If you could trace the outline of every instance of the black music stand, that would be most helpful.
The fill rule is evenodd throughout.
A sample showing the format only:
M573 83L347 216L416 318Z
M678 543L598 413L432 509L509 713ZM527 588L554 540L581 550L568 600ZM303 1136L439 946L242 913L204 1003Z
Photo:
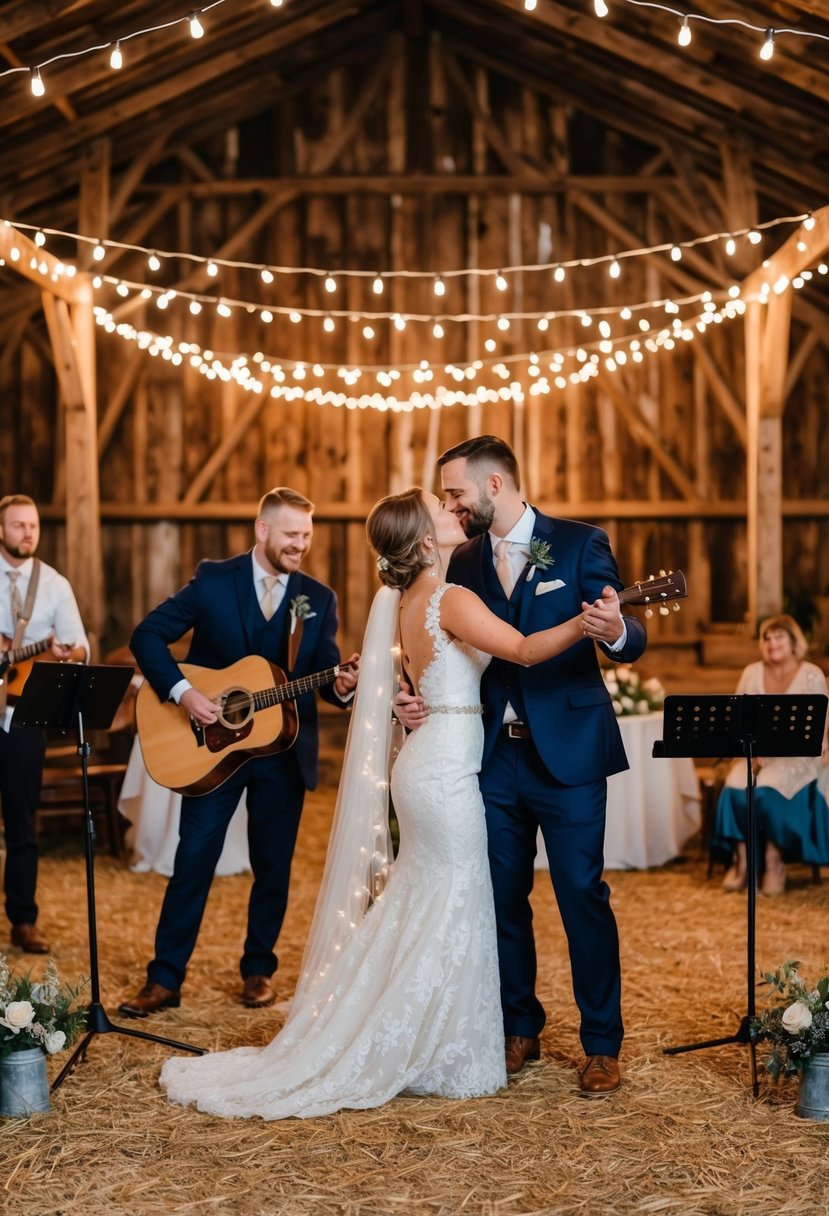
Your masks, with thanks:
M754 784L753 759L764 756L819 756L822 750L828 698L825 694L777 696L744 694L704 696L668 696L664 703L663 741L654 742L653 755L657 757L719 756L723 758L744 756L746 761L747 817L747 919L746 952L747 988L746 1013L734 1035L663 1049L669 1055L734 1043L746 1044L749 1048L753 1097L759 1094L756 1060L756 1037L751 1025L756 1014L755 993L755 934L757 838L754 810Z
M94 666L77 663L35 662L14 711L12 727L54 728L64 733L76 729L82 777L85 830L85 846L91 997L86 1020L87 1032L51 1086L54 1092L73 1069L79 1058L83 1062L90 1041L96 1034L113 1033L144 1039L194 1054L203 1054L204 1049L112 1023L100 1000L94 873L94 825L90 805L88 782L88 761L91 748L84 734L84 729L108 729L133 675L132 667L109 665Z

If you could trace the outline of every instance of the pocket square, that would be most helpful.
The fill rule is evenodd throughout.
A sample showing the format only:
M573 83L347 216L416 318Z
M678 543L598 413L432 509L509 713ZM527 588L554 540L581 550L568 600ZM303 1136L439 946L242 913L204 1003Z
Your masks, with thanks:
M543 582L539 582L536 586L534 594L537 596L559 589L567 585L562 579L557 579L551 581Z

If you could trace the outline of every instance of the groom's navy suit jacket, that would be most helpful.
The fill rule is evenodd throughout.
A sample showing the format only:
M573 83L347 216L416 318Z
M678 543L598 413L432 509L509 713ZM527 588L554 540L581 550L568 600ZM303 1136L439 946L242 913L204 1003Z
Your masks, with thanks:
M183 675L167 648L192 628L193 635L185 662L215 669L225 667L254 653L281 666L290 680L333 667L340 659L336 638L338 624L336 598L331 588L302 572L290 574L282 603L270 622L263 617L254 584L251 552L221 561L202 561L187 585L152 611L134 631L130 645L140 668L160 699L164 701ZM306 788L313 789L317 783L318 747L317 712L314 693L305 693L297 699L299 735L292 751ZM307 595L309 609L315 615L304 620L301 642L293 669L287 669L291 601L298 595ZM342 708L343 704L329 686L319 691L325 699Z
M494 658L482 680L485 735L483 767L492 753L508 700L531 732L534 744L551 775L565 787L599 780L628 766L611 700L602 679L593 641L583 640L549 661L525 668ZM536 511L534 537L548 544L553 564L546 570L527 565L515 585L509 603L495 572L489 534L476 537L457 548L448 567L448 579L474 590L492 611L525 634L549 628L580 613L582 601L597 600L606 584L620 590L622 585L606 532L589 524L545 516ZM638 660L646 645L646 631L637 619L626 616L627 638L622 651L610 657L619 663Z

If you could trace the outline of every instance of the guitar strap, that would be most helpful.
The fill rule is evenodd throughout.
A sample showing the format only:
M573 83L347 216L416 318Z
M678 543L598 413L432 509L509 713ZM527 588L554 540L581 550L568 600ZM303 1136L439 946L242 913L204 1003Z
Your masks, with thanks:
M295 667L301 642L304 623L302 617L297 617L295 623L295 629L289 633L288 652L288 671L292 672Z
M16 622L11 648L15 650L20 648L33 610L38 585L41 563L39 559L33 558L32 568L25 601L21 613ZM4 680L0 685L0 715L5 711L7 698L7 686Z

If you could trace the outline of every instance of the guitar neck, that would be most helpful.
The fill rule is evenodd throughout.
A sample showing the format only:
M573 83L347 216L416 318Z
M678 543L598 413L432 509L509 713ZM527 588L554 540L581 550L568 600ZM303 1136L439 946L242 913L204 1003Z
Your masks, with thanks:
M13 650L6 651L3 657L8 665L13 665L27 660L39 654L43 653L51 647L52 639L48 638Z
M265 709L295 698L299 695L333 683L345 665L337 665L326 670L257 692L253 696L255 711Z

